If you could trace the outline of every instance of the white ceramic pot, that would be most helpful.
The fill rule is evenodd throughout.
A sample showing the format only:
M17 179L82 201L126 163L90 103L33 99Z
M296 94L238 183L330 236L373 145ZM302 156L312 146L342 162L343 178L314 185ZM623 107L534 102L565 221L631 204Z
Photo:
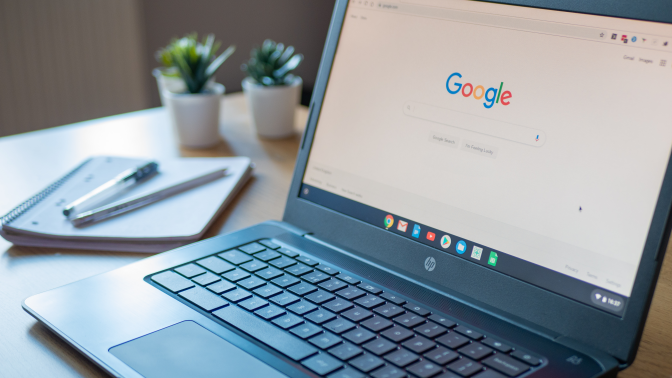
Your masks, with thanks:
M164 90L168 90L174 93L180 93L188 91L184 82L181 78L172 76L166 76L167 69L163 67L160 68L156 68L151 72L156 79L160 97L162 106L165 106L165 100L163 94Z
M287 137L295 133L294 127L296 107L299 103L302 87L302 78L296 77L291 85L275 86L265 86L258 84L249 77L243 80L242 85L252 117L255 130L260 137L267 138L280 138Z
M219 125L219 117L222 98L226 88L221 84L216 83L208 85L208 91L204 93L193 94L189 93L175 93L166 89L162 92L165 101L165 105L176 130L180 142L184 147L199 148L206 148L215 145L220 142Z

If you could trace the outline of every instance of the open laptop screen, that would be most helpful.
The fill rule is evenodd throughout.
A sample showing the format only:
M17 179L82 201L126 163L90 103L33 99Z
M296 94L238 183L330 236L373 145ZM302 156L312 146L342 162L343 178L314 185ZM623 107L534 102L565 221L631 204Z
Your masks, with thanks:
M612 313L622 314L630 295L672 147L671 103L672 95L672 28L664 24L485 3L444 0L424 0L397 2L353 0L348 7L301 189L301 197L449 253Z

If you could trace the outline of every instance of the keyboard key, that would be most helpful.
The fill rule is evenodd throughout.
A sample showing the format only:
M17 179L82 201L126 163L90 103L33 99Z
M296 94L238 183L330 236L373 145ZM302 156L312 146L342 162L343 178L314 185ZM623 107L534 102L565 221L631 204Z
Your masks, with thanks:
M370 311L363 309L359 307L356 307L352 309L341 313L341 315L349 319L354 322L359 322L373 315Z
M360 297L365 295L366 293L362 290L359 289L355 287L349 287L336 292L336 294L344 298L349 300L353 300Z
M445 346L452 349L456 349L468 343L469 339L457 333L453 332L449 332L449 333L438 338L436 341Z
M313 271L313 269L303 264L299 263L297 264L287 268L285 268L285 271L291 274L296 276L300 276L302 275Z
M276 295L269 299L269 300L277 305L285 307L286 306L300 300L300 297L293 295L294 294L284 292L284 293Z
M341 338L329 332L325 332L310 339L309 342L321 349L327 349L338 344L342 342Z
M431 312L427 309L423 307L414 304L408 303L402 307L413 312L421 316L426 316L430 314Z
M360 280L345 273L341 273L337 275L337 279L338 278L347 283L353 285L355 285L361 282Z
M414 331L419 334L428 338L432 339L447 332L446 328L432 322L428 322L415 328Z
M321 290L317 290L317 291L304 297L308 300L314 303L319 304L330 300L335 298L336 297L332 294L328 292Z
M423 378L432 377L442 371L441 366L429 361L421 361L407 368L407 370L419 377Z
M266 284L266 281L257 277L251 277L239 281L236 283L241 286L245 288L245 289L252 290L258 287L262 286Z
M315 266L319 264L320 263L311 258L306 256L296 256L295 259L296 260L305 264L312 267L313 266Z
M475 342L461 348L461 349L457 350L464 355L475 360L479 360L489 355L493 352L493 349L481 344L482 343Z
M299 256L299 253L295 251L291 250L287 248L281 248L277 250L277 251L289 257L295 258L293 257Z
M381 305L385 303L383 300L376 296L370 295L366 295L368 296L365 296L355 300L354 302L359 305L365 308L370 309Z
M258 242L263 245L267 248L272 249L276 249L280 248L280 245L277 244L271 241L272 240L265 239Z
M432 378L461 378L461 376L458 376L458 375L451 372L447 372L438 376Z
M378 332L383 330L392 326L393 324L392 322L384 318L376 316L361 323L361 325L374 332Z
M482 338L483 336L482 334L476 331L466 327L462 325L461 325L454 328L455 331L463 335L470 337L471 339L478 340Z
M483 364L487 366L497 370L509 376L514 377L519 375L525 372L530 369L528 365L515 360L503 354L496 354L482 361Z
M302 340L289 334L282 330L236 306L228 306L224 308L216 311L213 314L229 324L237 328L289 357L294 360L301 360L318 352L318 349Z
M268 302L258 297L253 297L245 300L238 303L238 305L248 310L249 311L254 311L258 309L267 305L268 305Z
M274 279L283 275L284 273L283 271L273 267L268 267L268 268L258 271L255 274L261 278L268 280L270 280Z
M355 328L355 324L343 318L339 318L323 325L324 328L338 334L348 331Z
M151 276L152 281L153 281L164 287L172 292L177 292L195 286L193 282L171 271L167 271L162 273Z
M409 338L414 335L413 332L403 327L396 326L392 328L385 331L380 334L385 337L391 340L398 343Z
M262 251L266 249L263 245L256 243L251 243L246 245L245 245L238 248L240 250L248 254L254 254Z
M262 286L254 290L253 292L257 295L261 297L266 299L279 293L283 291L282 290L276 286L269 284L268 285Z
M510 355L517 359L533 366L537 366L541 364L541 360L540 358L528 353L518 350L513 351Z
M212 256L201 260L198 260L196 263L199 265L204 267L217 274L221 274L228 271L233 270L235 266L215 256Z
M346 333L342 335L345 338L356 344L361 344L372 339L377 335L365 329L361 328L357 328Z
M339 273L337 269L337 268L334 267L329 265L323 264L321 264L315 267L315 268L325 273L333 276L334 275L338 273Z
M284 309L280 307L273 305L269 305L269 306L258 309L260 310L255 311L255 314L267 320L270 320L286 313Z
M434 347L436 343L432 341L421 336L416 336L409 340L405 341L402 345L416 353L420 354Z
M223 274L222 276L228 280L234 282L250 277L250 274L246 272L241 269L236 269Z
M251 273L253 273L257 271L265 268L269 265L265 263L257 260L253 260L251 261L240 265L240 267Z
M438 314L434 314L428 317L428 319L434 322L447 328L451 328L457 324L453 321L448 319Z
M283 257L269 261L269 263L277 268L282 269L293 265L297 263L296 261L290 258L286 257L283 256Z
M207 311L211 311L224 306L226 306L229 304L225 300L209 291L201 287L196 286L190 289L180 292L178 295L186 299L190 302Z
M317 334L322 332L321 328L311 323L307 322L307 323L297 326L291 329L290 332L296 335L301 338L306 339L311 337Z
M273 259L277 258L281 256L278 252L268 250L263 252L255 254L254 257L262 261L266 262Z
M210 284L221 280L221 277L209 272L205 272L207 273L198 276L192 279L192 281L202 286L206 286Z
M303 315L317 309L317 306L314 305L306 301L302 301L295 303L290 306L287 307L287 309L297 314L298 315Z
M311 370L320 375L324 375L328 374L341 367L342 367L342 363L338 360L324 353L311 357L301 363Z
M463 376L468 376L472 375L481 370L484 367L480 364L467 358L462 358L446 366L451 370Z
M388 301L397 305L402 305L407 302L403 299L395 295L388 292L383 293L379 296L384 299Z
M302 278L303 279L313 284L317 284L324 281L328 280L332 277L324 273L317 271L315 271L308 274L303 275Z
M363 345L363 348L376 355L381 356L397 348L397 344L383 338L377 338Z
M188 278L192 278L198 275L202 274L206 272L206 270L201 267L196 265L192 263L186 265L175 268L174 269L176 272Z
M371 373L373 378L402 378L407 377L406 372L400 369L393 366L385 366Z
M361 283L358 287L373 294L378 294L382 293L382 289L367 283Z
M394 317L404 312L405 311L401 308L393 304L387 304L374 309L374 312L382 316L389 318Z
M384 359L400 367L404 367L418 360L419 356L405 349L400 349L396 351L385 356Z
M398 323L407 327L412 328L424 322L425 320L424 318L415 314L411 313L407 313L405 314L394 318L394 321Z
M362 353L362 349L348 342L344 343L329 350L329 353L342 360L348 360L355 356L356 356Z
M365 378L365 375L358 371L352 368L348 367L344 369L336 372L328 376L328 378Z
M301 280L297 278L289 275L286 275L272 280L273 283L283 288L286 288L299 282Z
M365 354L361 356L354 359L350 361L350 364L356 368L366 373L375 369L383 365L385 363L381 359L373 355L369 354Z
M303 282L301 282L297 284L288 288L289 291L297 295L302 296L306 295L312 292L317 290L318 289L314 286L310 284Z
M348 285L339 280L335 279L331 279L331 280L323 282L322 283L317 286L319 286L325 290L330 291L328 292L333 292L344 288Z
M245 299L249 298L253 295L252 294L242 289L238 288L238 289L228 292L222 295L223 297L232 302L238 302Z
M303 318L297 316L292 314L287 314L285 315L280 317L274 320L273 319L273 323L279 326L284 329L288 329L293 327L304 322Z
M471 378L506 378L505 376L500 374L495 371L490 369L482 372L477 375L476 375ZM440 378L442 377L438 377L436 378Z
M459 354L455 352L444 347L440 347L431 350L424 355L424 357L436 363L441 365L445 365L455 360L459 357Z
M250 256L243 253L239 251L233 250L228 251L217 255L220 257L234 265L238 265L253 260Z
M221 294L225 292L233 289L237 286L227 281L220 281L215 283L208 286L206 288L217 294Z
M333 300L324 304L323 305L323 306L331 311L338 313L346 310L353 307L354 305L348 301L345 300L341 298L337 298Z
M510 346L499 341L488 337L480 342L491 347L503 353L507 353L512 350L511 346Z
M314 311L306 315L305 314L305 318L315 323L320 324L324 323L333 319L336 318L336 315L326 310L321 308L316 311Z

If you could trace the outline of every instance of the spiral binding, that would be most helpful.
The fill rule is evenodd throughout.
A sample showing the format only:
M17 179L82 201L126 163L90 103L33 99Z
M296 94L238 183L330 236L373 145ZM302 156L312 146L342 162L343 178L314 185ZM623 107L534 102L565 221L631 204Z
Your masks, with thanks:
M13 209L7 214L1 217L0 218L0 225L6 225L15 220L27 211L47 197L61 186L80 170L84 166L92 159L88 159L64 176L37 194L22 203Z

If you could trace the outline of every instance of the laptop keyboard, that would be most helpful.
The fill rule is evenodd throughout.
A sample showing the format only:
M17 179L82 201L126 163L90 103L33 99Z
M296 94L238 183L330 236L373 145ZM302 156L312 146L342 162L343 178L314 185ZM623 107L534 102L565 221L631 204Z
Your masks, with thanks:
M462 377L487 378L519 377L540 369L545 363L545 359L516 347L511 342L488 336L468 325L362 279L337 267L267 240L262 240L178 266L150 276L150 280L173 293L181 300L193 304L201 310L253 337L317 374L331 378L373 377L378 378L417 377L455 378Z

